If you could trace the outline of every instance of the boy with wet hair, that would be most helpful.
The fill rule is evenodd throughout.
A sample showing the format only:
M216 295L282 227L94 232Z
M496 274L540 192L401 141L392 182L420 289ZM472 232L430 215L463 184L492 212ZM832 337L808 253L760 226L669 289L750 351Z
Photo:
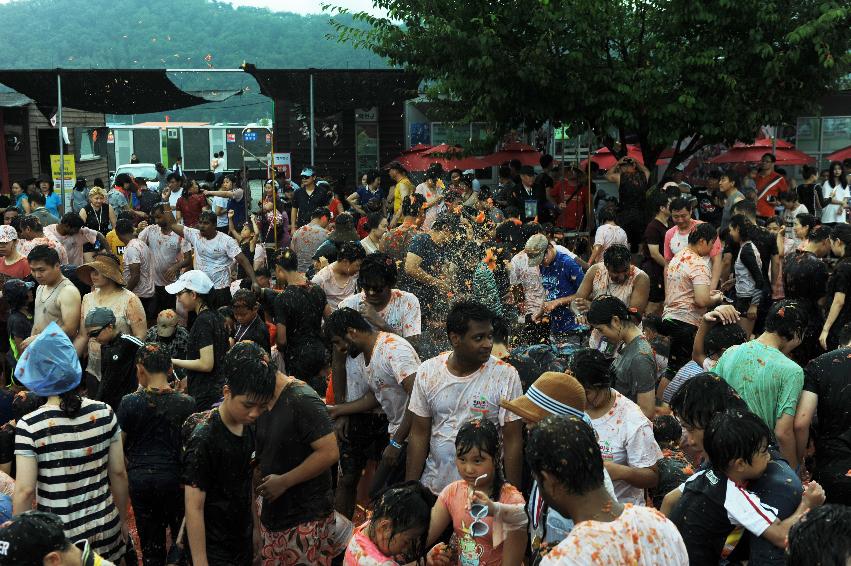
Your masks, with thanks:
M683 494L670 516L682 535L688 551L690 564L695 566L717 564L722 556L725 541L735 527L742 526L754 536L764 538L778 548L785 548L789 528L800 519L803 514L824 503L824 491L815 481L807 485L800 503L794 513L782 520L778 519L775 508L761 502L758 496L746 488L765 474L771 462L769 447L771 432L763 420L753 413L734 410L720 413L711 420L704 433L704 447L709 460L709 467L696 473L681 486Z

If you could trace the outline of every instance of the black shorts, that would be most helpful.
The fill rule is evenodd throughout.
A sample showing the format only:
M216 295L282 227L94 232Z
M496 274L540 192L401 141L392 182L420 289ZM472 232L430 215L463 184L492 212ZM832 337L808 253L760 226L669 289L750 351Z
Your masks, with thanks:
M355 476L359 477L369 460L380 461L383 451L389 442L388 425L387 417L381 413L362 413L349 416L348 435L340 440L340 470L342 476Z

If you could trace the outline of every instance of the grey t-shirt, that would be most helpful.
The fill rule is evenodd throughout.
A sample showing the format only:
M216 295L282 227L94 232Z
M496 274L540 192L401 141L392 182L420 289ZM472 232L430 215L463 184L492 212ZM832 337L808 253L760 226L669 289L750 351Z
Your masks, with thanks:
M637 394L655 390L656 365L654 353L651 345L643 336L639 336L623 347L619 356L614 361L612 366L615 376L614 388L633 402L637 402Z

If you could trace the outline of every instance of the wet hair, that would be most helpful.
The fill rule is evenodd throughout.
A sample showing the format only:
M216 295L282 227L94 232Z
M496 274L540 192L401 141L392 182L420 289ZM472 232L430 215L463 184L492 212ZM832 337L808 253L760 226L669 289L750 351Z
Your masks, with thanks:
M250 309L257 307L258 301L256 294L252 291L248 289L238 289L233 295L231 306L234 307L240 305Z
M610 208L603 208L599 215L599 222L601 225L611 221L612 222L616 221L616 211Z
M809 321L809 317L807 312L796 300L784 300L774 303L770 308L765 321L765 331L774 333L788 340L791 340L797 337L802 337Z
M383 519L389 520L391 527L389 541L398 534L415 529L422 530L422 535L416 542L406 559L412 562L425 554L427 550L427 539L430 522L433 495L418 481L413 480L394 485L378 493L372 501L372 512L369 525L369 537L374 540L374 529L378 522Z
M645 330L650 330L659 333L659 330L662 324L662 319L659 315L655 314L645 314L642 318L642 325Z
M804 165L801 170L802 179L806 180L807 179L813 176L818 176L818 169L810 165Z
M772 163L776 163L776 156L772 153L767 153L769 152L765 153L761 156L761 160L767 158L765 157L769 157Z
M78 415L81 409L82 403L82 397L79 391L79 387L59 395L60 403L60 409L66 417L72 418Z
M116 221L115 227L115 231L117 235L133 234L134 230L133 222L128 219L122 219Z
M711 327L707 332L704 339L704 350L707 356L722 352L728 348L737 345L747 342L747 335L744 329L738 324L730 324L726 325L718 324Z
M459 218L455 215L449 212L445 212L437 216L432 226L432 231L445 231L454 232L459 227Z
M324 330L329 340L333 337L345 337L349 329L364 331L370 331L372 328L368 321L358 311L347 307L335 310L325 322Z
M660 446L664 444L675 444L679 442L682 436L682 428L676 418L672 415L657 415L653 420L653 432L655 440Z
M511 168L505 165L501 165L498 170L498 178L503 179L509 179L512 177L511 172Z
M410 217L414 217L418 216L423 206L426 202L425 196L418 193L416 193L403 200L401 208L403 216Z
M395 260L388 255L381 252L376 252L366 256L362 263L358 276L358 286L362 288L367 287L373 288L384 287L392 288L396 284L398 276L398 269Z
M74 230L78 230L84 226L84 223L81 217L77 213L73 212L68 212L61 217L60 223Z
M787 537L786 564L790 566L846 566L851 560L851 507L839 504L827 504L812 509L802 516L800 520L791 526Z
M741 187L741 176L737 173L733 171L727 171L719 173L719 180L726 177L736 188Z
M841 241L846 247L844 257L851 257L851 226L844 223L837 223L831 230L831 239Z
M584 348L575 352L570 361L570 371L586 390L590 389L594 390L610 388L612 383L612 358L593 348Z
M379 227L382 221L385 217L379 212L374 212L366 215L366 220L365 227L368 232Z
M731 217L729 224L731 228L736 228L739 233L741 241L744 242L754 239L759 233L759 227L752 223L749 218L742 214L736 214Z
M59 254L55 249L47 245L43 244L34 247L29 253L27 257L29 263L31 264L37 261L41 261L51 266L55 266L60 264Z
M365 173L367 180L367 184L370 184L381 177L380 171L372 169L374 170L370 170Z
M170 373L172 367L170 350L159 343L153 342L147 342L139 348L135 357L136 363L141 364L146 371L150 373Z
M676 197L670 201L669 208L671 211L680 210L690 210L691 208L689 199L681 197Z
M315 219L324 217L330 219L331 215L330 210L326 207L317 207L311 215L311 219Z
M700 240L704 240L710 244L717 238L717 230L714 225L707 222L697 225L693 231L689 234L688 243L692 245L697 244Z
M119 213L118 214L117 219L120 220L128 220L132 221L136 218L133 212L125 210Z
M447 335L454 334L461 336L465 335L469 329L469 323L472 321L492 323L495 316L491 310L481 303L474 301L467 300L465 301L459 301L453 304L447 316L446 323L446 327Z
M809 239L813 231L820 223L813 214L806 213L801 213L795 216L801 226L807 228L807 235ZM818 241L823 241L824 237L823 239Z
M402 164L397 161L394 161L387 165L386 169L389 171L391 170L395 170L399 172L404 175L407 175L407 171Z
M114 181L114 185L123 188L124 185L132 182L130 175L126 173L120 173L115 177Z
M38 217L31 214L27 214L22 217L19 222L20 222L21 231L27 228L31 229L35 232L43 232L43 227Z
M744 214L750 217L756 216L756 204L752 201L748 199L744 199L736 203L732 206L732 214Z
M747 405L730 385L718 376L710 372L703 372L694 376L683 384L672 397L670 404L673 413L682 421L692 428L701 429L706 429L714 416L720 412L731 410L748 411Z
M169 173L166 177L166 181L169 182L173 180L175 180L179 182L182 178L180 176L173 172Z
M354 241L352 242L346 242L342 245L338 254L337 261L346 261L350 262L361 261L366 258L366 252L360 242Z
M492 320L493 332L493 343L507 344L511 335L510 327L509 326L504 318L497 316Z
M669 200L668 196L662 192L654 192L649 199L649 205L650 209L654 212L654 215L659 212L660 208L668 206Z
M807 237L809 241L819 243L829 239L831 234L831 228L827 226L817 224L808 234Z
M777 196L778 200L782 202L798 202L798 196L796 192L792 191L781 191Z
M608 269L614 269L618 271L622 270L624 268L629 268L632 257L630 249L626 245L620 244L611 244L605 251L603 255L603 260L604 266Z
M248 341L242 341L236 343L224 356L221 373L224 377L232 396L245 395L255 401L267 401L273 397L276 383L276 366L271 360L268 353L255 343Z
M156 204L151 208L150 212L150 216L153 217L158 214L161 213L165 213L165 205L168 203L162 202Z
M298 271L298 258L296 252L290 248L284 248L279 250L275 257L274 264L283 270L289 272L294 272Z
M492 457L494 465L494 476L490 496L494 501L498 501L505 480L502 471L502 450L499 430L495 424L489 420L483 418L471 420L463 424L457 433L455 441L456 456L463 456L476 448L482 453L487 454Z
M43 206L46 204L46 198L43 193L39 191L35 191L28 194L28 198L30 202L38 205Z
M216 218L217 218L215 213L211 211L202 211L199 215L199 222L203 221L211 223L215 225L216 223Z
M569 494L579 496L603 487L603 462L599 445L594 429L580 417L551 415L545 418L529 431L525 446L525 457L527 463L535 475L547 472L556 479Z
M594 299L591 303L587 316L588 323L594 325L609 325L612 321L613 317L617 316L622 323L628 323L635 324L641 321L641 317L640 313L631 311L623 301L617 297L610 295L604 295Z
M217 312L223 319L228 320L234 320L234 316L233 309L231 305L225 305L218 307Z
M715 471L723 473L727 470L731 463L738 459L744 460L747 464L751 464L753 456L757 453L767 448L771 438L771 431L765 423L762 418L748 411L734 410L728 410L720 413L713 417L704 432L704 449L712 467Z
M553 164L554 160L553 156L549 154L545 154L540 157L539 162L540 166L544 169L548 167Z

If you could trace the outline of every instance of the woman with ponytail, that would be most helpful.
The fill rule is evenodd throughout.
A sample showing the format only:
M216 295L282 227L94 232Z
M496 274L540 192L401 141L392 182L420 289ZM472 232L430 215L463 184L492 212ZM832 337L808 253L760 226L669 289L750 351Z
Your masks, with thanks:
M729 233L732 240L740 246L734 265L736 299L735 308L742 316L739 323L746 332L748 337L752 334L760 302L764 295L763 290L767 284L762 275L763 260L757 247L752 240L760 229L745 216L737 213L732 217L729 227Z
M612 296L600 296L592 302L587 315L587 322L611 343L621 343L619 354L612 364L612 387L639 406L648 419L655 417L655 389L657 368L653 349L638 327L641 317L637 310L628 308L619 298Z
M840 258L828 282L826 298L831 302L819 339L821 346L826 350L832 350L839 346L839 336L842 329L851 319L851 301L848 296L851 291L851 225L845 224L837 224L832 229L830 238L832 251L834 255Z

